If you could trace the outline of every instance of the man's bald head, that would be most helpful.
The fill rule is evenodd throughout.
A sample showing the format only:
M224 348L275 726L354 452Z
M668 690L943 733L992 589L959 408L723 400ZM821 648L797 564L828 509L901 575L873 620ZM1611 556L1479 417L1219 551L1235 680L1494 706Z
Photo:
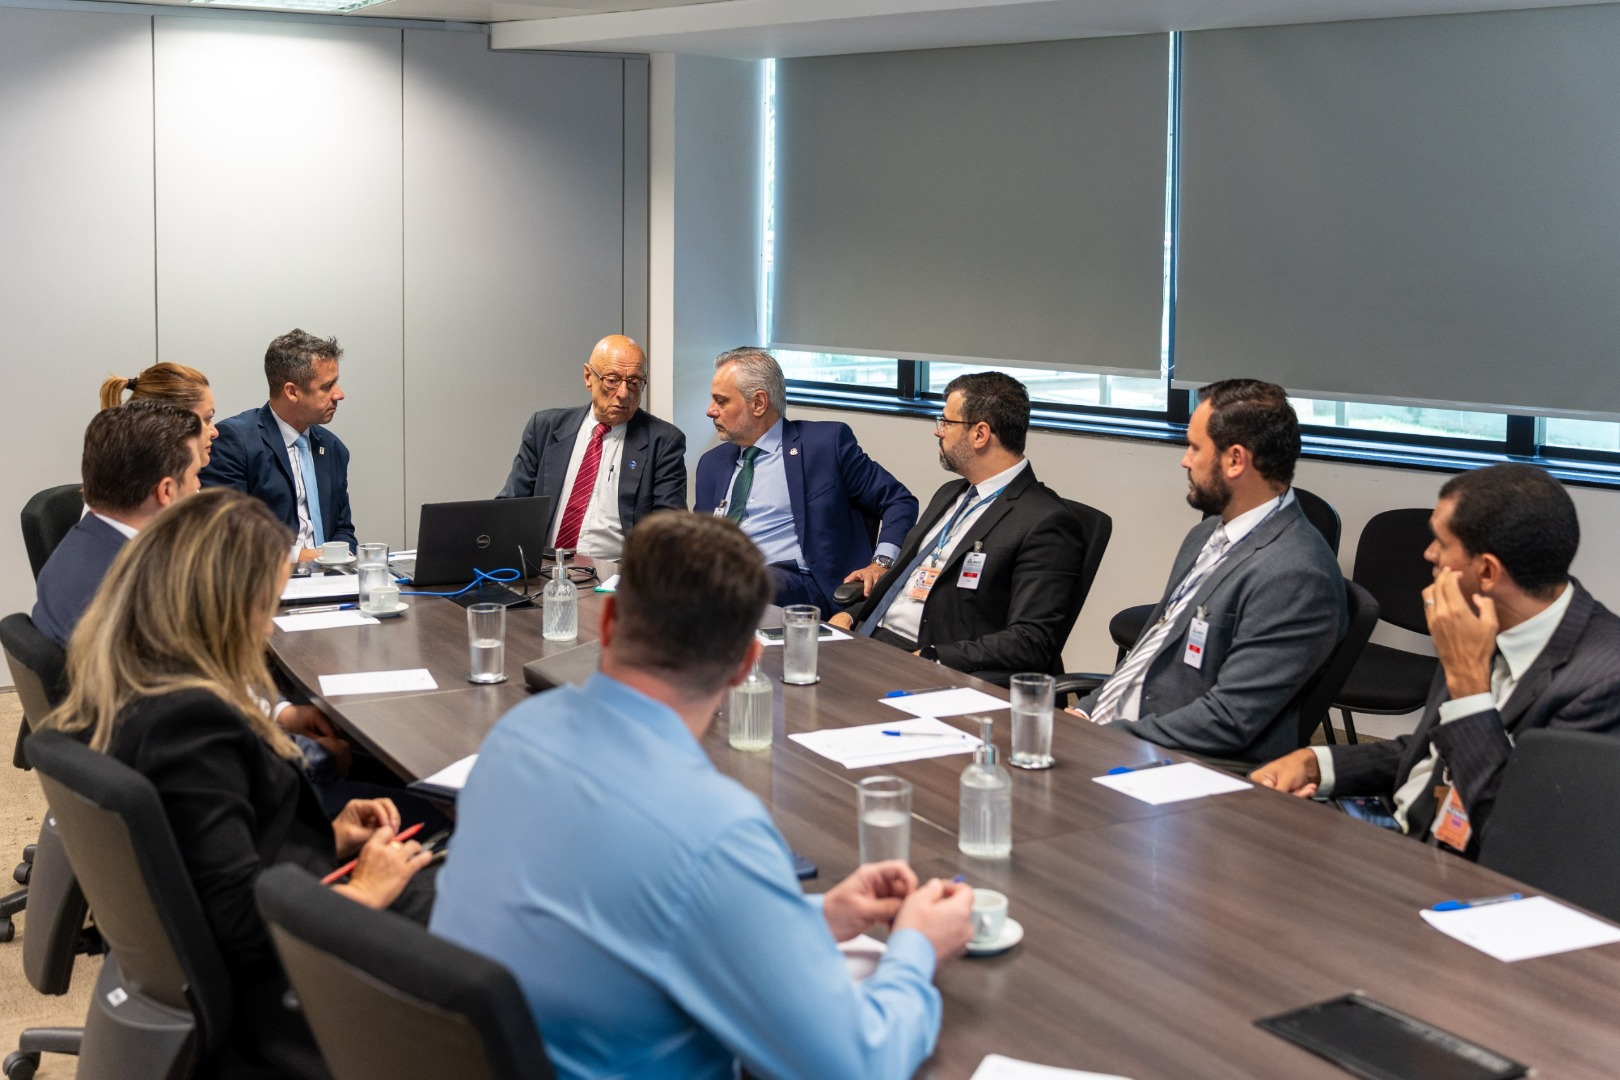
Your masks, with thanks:
M646 354L633 339L623 335L608 335L597 343L584 367L584 382L592 397L593 414L597 422L615 426L628 422L639 408L647 377Z

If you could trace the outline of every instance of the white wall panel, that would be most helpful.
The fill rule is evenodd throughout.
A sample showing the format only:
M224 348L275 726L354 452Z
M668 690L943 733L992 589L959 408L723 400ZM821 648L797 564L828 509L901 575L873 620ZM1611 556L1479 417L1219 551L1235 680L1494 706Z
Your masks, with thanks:
M83 429L95 410L97 384L110 372L130 374L154 360L151 20L148 16L0 9L0 348L7 390L0 398L0 438L5 466L0 472L0 506L6 508L0 534L0 614L31 609L35 592L16 517L28 497L41 487L78 481ZM10 681L0 664L0 686Z
M348 396L331 426L351 449L350 492L359 537L401 543L404 537L402 395L401 30L380 28L159 17L155 21L155 75L159 352L162 358L194 365L209 374L223 415L262 405L266 395L262 364L267 343L292 327L338 338L345 350L340 382Z
M408 530L413 539L421 502L491 497L501 488L527 419L534 410L585 402L581 366L597 339L625 327L624 277L646 274L645 264L627 269L624 259L624 63L621 59L490 53L482 36L406 30L404 78L405 409ZM627 135L646 143L644 106L640 130Z

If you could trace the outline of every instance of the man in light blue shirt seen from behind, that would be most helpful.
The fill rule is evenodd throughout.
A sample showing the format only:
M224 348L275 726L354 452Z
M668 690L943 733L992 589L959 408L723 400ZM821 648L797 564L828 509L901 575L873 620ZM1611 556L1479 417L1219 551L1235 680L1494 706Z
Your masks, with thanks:
M761 649L752 634L773 587L757 549L733 523L711 516L665 511L642 522L626 543L617 592L602 606L601 669L582 687L561 687L516 706L491 731L461 797L453 852L439 880L432 930L510 968L523 990L560 1077L731 1078L740 1064L759 1078L908 1078L935 1047L942 1003L931 981L937 964L961 950L971 936L971 888L937 879L922 885L903 862L870 863L819 898L802 894L785 843L756 797L716 770L699 743L726 691L744 677ZM891 925L888 950L873 976L854 983L835 944L880 923Z

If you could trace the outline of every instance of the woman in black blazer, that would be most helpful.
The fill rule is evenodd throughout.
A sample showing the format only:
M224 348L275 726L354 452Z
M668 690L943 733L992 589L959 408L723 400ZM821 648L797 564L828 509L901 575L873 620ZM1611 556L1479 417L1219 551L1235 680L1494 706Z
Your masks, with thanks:
M424 921L431 899L418 889L401 902L408 882L431 858L416 842L392 843L400 815L389 799L354 800L329 822L302 773L299 749L260 705L274 692L264 657L272 618L288 575L289 531L257 500L228 489L211 489L175 503L122 550L69 643L69 695L45 723L82 734L93 748L111 754L146 776L158 791L202 906L232 976L235 1000L228 1046L201 1074L230 1077L326 1077L326 1070L304 1019L282 1005L287 985L253 896L253 884L262 867L291 860L321 876L358 852L358 868L337 890L371 907L405 906Z

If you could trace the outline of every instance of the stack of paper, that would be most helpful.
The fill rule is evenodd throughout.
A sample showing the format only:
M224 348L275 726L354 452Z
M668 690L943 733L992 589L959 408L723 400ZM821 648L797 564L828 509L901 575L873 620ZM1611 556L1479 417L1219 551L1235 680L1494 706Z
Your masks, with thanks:
M347 695L437 690L437 683L427 668L324 675L319 677L322 695L328 697Z
M973 688L955 688L924 693L913 693L879 699L885 704L917 717L940 717L991 712L1010 709L1010 703Z
M358 575L315 575L310 577L291 577L280 598L283 603L298 602L327 599L357 598L358 594Z
M1252 786L1248 781L1190 762L1151 768L1124 773L1094 777L1095 782L1150 804L1157 805L1246 790Z
M422 791L426 794L454 800L465 785L478 756L474 754L459 760L431 775L409 785L411 789Z
M865 726L835 729L789 735L790 739L850 769L864 768L949 755L969 753L980 745L980 739L938 719L923 717ZM886 735L885 732L901 732L897 735Z
M1501 961L1511 962L1620 942L1620 929L1543 896L1536 896L1520 900L1489 904L1455 911L1422 910L1420 916L1436 929Z
M377 625L380 620L356 610L349 611L332 611L303 614L292 614L273 618L274 623L285 632L289 632L368 625Z
M998 1055L989 1055L981 1063L970 1080L1127 1080L1116 1075L1093 1073L1028 1063Z

